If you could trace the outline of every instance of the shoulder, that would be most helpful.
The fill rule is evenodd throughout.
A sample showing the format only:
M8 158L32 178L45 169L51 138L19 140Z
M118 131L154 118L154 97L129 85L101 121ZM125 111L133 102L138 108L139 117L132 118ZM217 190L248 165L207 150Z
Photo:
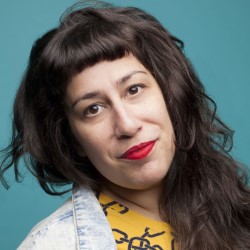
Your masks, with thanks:
M116 249L116 244L109 224L105 216L97 198L92 190L86 187L80 187L73 190L72 199L70 199L61 206L58 210L35 226L18 248L18 250L47 250L58 249L62 250L77 249L100 249L104 250L108 249L111 250Z
M30 232L26 238L21 244L18 248L18 250L26 250L31 249L42 250L47 249L45 250L54 249L70 249L74 246L76 246L76 241L74 225L74 219L71 199L69 199L58 209L52 214L48 217L43 220L34 227Z

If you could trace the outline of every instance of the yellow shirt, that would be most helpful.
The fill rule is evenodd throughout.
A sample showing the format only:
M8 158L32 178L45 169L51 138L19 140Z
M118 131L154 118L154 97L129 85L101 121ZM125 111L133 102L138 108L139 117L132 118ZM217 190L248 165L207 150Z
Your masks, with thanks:
M118 250L175 250L175 246L173 234L172 234L170 225L164 222L154 220L137 213L131 210L115 201L103 194L100 194L99 201L102 206L104 212L111 226L114 237L115 238Z

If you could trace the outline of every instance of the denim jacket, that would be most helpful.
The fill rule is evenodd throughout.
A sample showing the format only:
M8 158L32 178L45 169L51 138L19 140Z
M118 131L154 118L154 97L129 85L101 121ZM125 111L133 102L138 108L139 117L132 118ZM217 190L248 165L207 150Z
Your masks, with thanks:
M115 241L110 226L94 193L88 188L82 187L73 191L72 198L67 201L56 211L33 228L26 238L17 249L20 250L56 250L54 249L67 250L75 249L80 250L113 250L117 249Z

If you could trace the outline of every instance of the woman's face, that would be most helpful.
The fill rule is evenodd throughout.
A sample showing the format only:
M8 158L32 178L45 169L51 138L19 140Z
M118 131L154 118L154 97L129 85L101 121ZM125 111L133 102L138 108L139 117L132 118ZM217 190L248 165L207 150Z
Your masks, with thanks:
M99 172L107 181L124 188L135 189L147 189L161 184L163 179L167 173L173 158L175 150L173 129L162 93L155 79L143 65L132 54L113 61L103 61L87 68L73 78L68 87L66 93L67 115L72 131L80 146L79 153L88 157L89 159Z

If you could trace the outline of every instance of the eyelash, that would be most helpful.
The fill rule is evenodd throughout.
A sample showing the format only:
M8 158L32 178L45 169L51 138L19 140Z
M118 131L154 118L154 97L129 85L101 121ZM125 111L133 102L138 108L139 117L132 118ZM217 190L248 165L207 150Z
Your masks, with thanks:
M89 106L84 110L83 114L84 116L84 117L88 118L93 117L99 113L100 111L98 110L96 114L89 114L87 113L91 110L90 109L96 106L100 108L101 107L103 109L106 107L100 104L93 104ZM138 90L138 92L134 94L130 95L132 96L136 95L141 92L144 87L145 89L145 85L141 83L137 84L134 84L128 87L126 91L126 98L129 91L130 90L135 87L139 88L142 90Z
M139 88L137 87L141 88L141 90L144 88L145 88L145 85L141 83L137 83L139 84L135 84L128 87L126 92L128 93L129 91L130 90L135 87L136 87ZM134 94L136 95L139 93ZM139 92L140 90L137 92L141 93Z
M98 108L98 110L96 114L88 114L88 113L92 107L93 108L95 106L99 107L100 108L101 106L102 109L106 108L102 105L98 104L93 104L89 106L84 110L83 115L84 113L84 117L88 117L86 118L94 116L98 113L100 112Z

